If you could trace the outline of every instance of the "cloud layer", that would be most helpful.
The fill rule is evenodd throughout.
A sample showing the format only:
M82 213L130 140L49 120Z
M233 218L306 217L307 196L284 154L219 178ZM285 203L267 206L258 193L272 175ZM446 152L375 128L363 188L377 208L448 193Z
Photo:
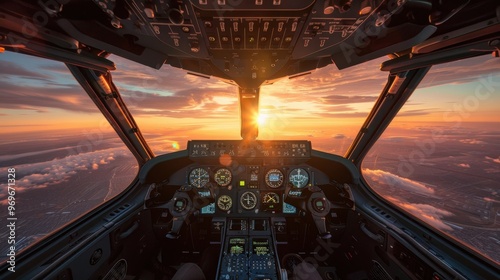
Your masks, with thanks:
M106 165L113 161L117 158L130 157L130 152L125 148L122 147L118 148L113 148L78 154L71 154L66 157L38 163L28 164L16 165L17 175L21 177L16 178L16 192L21 192L36 189L44 188L50 185L58 184L67 181L79 171L94 170L98 170L102 165ZM4 199L8 191L3 191L0 195L0 199ZM7 186L5 183L1 183L0 189L6 190ZM0 173L7 174L7 168L1 168ZM5 205L5 199L1 202Z
M395 204L424 222L437 229L445 231L451 231L454 229L444 222L443 218L448 217L453 215L453 213L436 207L428 204L416 203L411 203L400 197L385 196L386 199Z
M411 197L410 193L416 193L426 195L430 195L434 194L434 189L420 182L401 177L392 173L381 170L377 170L363 169L363 174L370 184L374 189L385 190L387 194L387 187L393 188L399 192L401 191ZM454 215L450 212L429 204L409 202L408 199L399 195L391 195L383 194L383 197L431 226L440 230L450 231L454 229L444 222L443 218Z
M430 195L434 194L434 189L420 182L401 177L392 173L381 170L377 170L363 169L363 175L367 176L374 182L386 186L395 188L425 195Z

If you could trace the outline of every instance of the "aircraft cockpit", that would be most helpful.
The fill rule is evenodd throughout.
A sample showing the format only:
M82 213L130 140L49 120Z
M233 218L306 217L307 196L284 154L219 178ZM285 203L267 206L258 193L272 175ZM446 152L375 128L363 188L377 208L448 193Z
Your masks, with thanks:
M34 0L20 1L2 0L0 6L0 98L0 172L9 178L1 182L0 207L9 210L1 219L8 222L8 231L0 233L2 256L1 279L197 280L210 279L224 280L453 279L498 279L500 262L499 117L500 3L492 0Z

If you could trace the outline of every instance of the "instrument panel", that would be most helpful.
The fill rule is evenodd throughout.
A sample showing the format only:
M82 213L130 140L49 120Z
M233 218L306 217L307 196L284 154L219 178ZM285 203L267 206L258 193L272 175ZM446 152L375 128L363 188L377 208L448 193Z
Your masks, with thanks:
M298 201L292 197L306 197L319 188L332 200L343 200L339 203L351 208L338 193L343 191L342 183L353 181L353 171L345 166L351 162L339 157L323 158L321 153L313 157L310 141L295 140L291 141L273 140L194 140L188 142L188 149L183 152L184 156L166 161L159 157L156 163L145 167L140 179L143 183L156 182L153 188L149 203L161 205L171 199L176 191L191 188L195 196L209 199L195 211L206 217L237 217L241 218L264 217L283 217L301 215L304 208L302 204L290 204L285 202L285 192L288 201Z
M171 178L171 182L184 177L185 182L174 182L179 185L188 184L196 188L201 196L208 195L208 187L215 193L215 202L202 208L200 212L204 215L209 215L254 214L258 213L265 214L297 214L297 208L284 202L284 194L286 189L290 189L291 193L300 196L302 189L315 184L325 184L329 181L327 176L320 171L306 164L286 165L270 165L264 160L255 165L234 164L226 166L213 162L213 164L203 163L194 163L189 166L178 171Z
M210 195L209 188L215 195L215 201L199 210L202 215L254 215L258 213L271 215L276 214L297 214L297 208L284 202L285 189L289 189L293 195L300 196L302 189L315 184L324 184L329 182L328 176L306 163L310 158L312 149L310 141L268 141L258 140L249 142L238 140L194 140L188 142L188 152L191 163L170 175L168 180L170 185L189 185L195 188L201 197Z

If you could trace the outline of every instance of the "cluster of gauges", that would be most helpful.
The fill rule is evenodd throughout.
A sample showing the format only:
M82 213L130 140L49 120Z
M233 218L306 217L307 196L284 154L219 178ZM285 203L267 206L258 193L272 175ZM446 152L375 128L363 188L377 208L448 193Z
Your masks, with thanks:
M192 170L189 175L189 183L193 186L197 188L201 188L205 187L210 180L210 176L208 171L204 168L199 167ZM222 187L226 187L231 184L232 178L232 174L230 170L226 168L221 168L216 171L214 175L214 179L217 184Z
M290 171L288 179L291 184L296 188L304 188L309 182L309 174L305 169L301 168L295 168ZM278 188L282 186L284 176L282 171L278 169L271 169L265 174L265 179L266 185L272 188Z
M205 188L210 181L210 176L209 169L201 167L198 167L191 170L189 174L189 183L196 188ZM293 168L288 174L288 182L295 188L304 188L310 181L308 172L303 168ZM269 188L274 189L280 188L286 179L282 170L276 168L272 168L267 171L264 178L265 183ZM262 211L275 211L276 209L280 209L280 204L281 202L280 195L274 192L263 192L261 195ZM255 191L244 191L239 197L239 203L242 209L247 210L253 210L257 206L259 199ZM227 168L223 167L216 170L212 178L219 187L226 187L230 186L233 179L232 172ZM228 211L232 209L233 205L233 200L231 196L227 194L222 194L217 199L216 206L223 211Z
M250 191L245 191L247 192L242 193L240 197L240 204L243 209L248 210L253 210L257 205L258 200L257 196L254 192ZM217 200L217 205L220 210L224 211L228 211L232 208L233 204L232 198L228 195L220 195ZM280 199L279 195L273 192L270 192L263 195L262 203L265 205L276 205L280 203Z
M192 170L189 174L189 183L196 188L204 188L210 180L210 175L207 169L199 167ZM296 188L304 188L309 182L309 174L304 168L295 168L290 171L289 176L289 182ZM279 169L270 169L265 176L265 182L268 187L273 188L278 188L282 186L284 181L284 173ZM220 187L226 187L230 185L232 180L232 174L230 170L226 168L219 168L214 175L214 180Z
M276 213L276 211L281 211L284 213L292 214L296 212L296 209L292 206L282 202L280 194L273 192L261 192L261 200L260 211L267 212L271 212ZM242 209L247 210L251 210L255 209L258 203L258 198L255 192L250 191L246 191L241 194L239 200L240 205ZM216 204L219 209L226 212L231 210L233 206L233 198L229 195L225 194L218 197ZM215 213L215 203L211 209L210 213Z

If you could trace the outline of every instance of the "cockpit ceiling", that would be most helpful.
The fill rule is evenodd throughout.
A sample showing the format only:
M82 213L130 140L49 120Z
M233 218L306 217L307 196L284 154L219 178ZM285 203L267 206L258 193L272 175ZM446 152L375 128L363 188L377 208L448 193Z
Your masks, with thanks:
M300 75L333 63L341 69L392 53L404 53L436 34L449 31L445 21L455 17L463 18L466 13L463 9L467 0L458 1L326 0L313 1L275 0L238 1L232 0L97 0L81 0L62 3L55 1L31 1L32 5L24 3L18 7L3 7L1 14L7 19L17 13L28 15L39 14L37 29L47 35L38 37L66 50L73 51L83 47L115 54L151 67L160 69L165 63L202 76L213 76L232 82L244 88L255 88L283 77ZM491 11L477 11L466 18L491 17L495 10L493 6ZM14 29L4 25L6 29ZM51 29L49 33L42 31ZM467 5L471 10L473 5Z

